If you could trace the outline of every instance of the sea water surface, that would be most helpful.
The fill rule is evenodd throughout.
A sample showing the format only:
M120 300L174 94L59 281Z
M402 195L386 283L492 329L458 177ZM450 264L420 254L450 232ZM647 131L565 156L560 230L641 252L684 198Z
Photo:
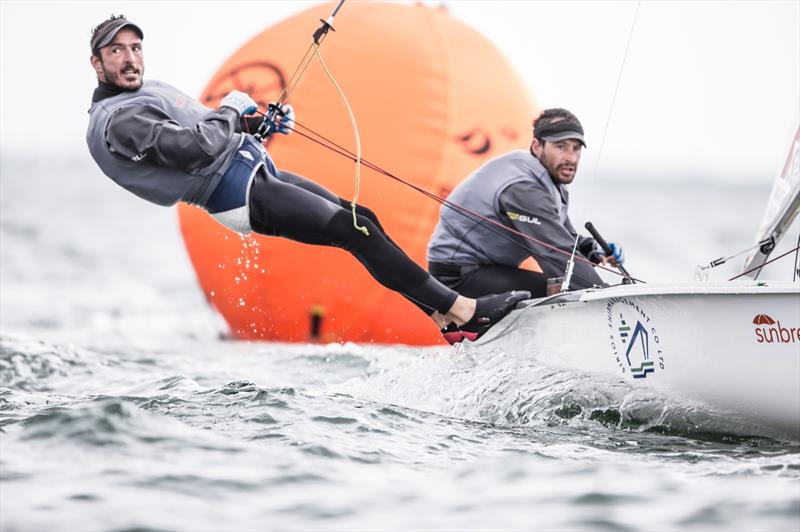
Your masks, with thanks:
M800 443L740 433L720 416L698 404L610 379L544 364L539 353L476 352L466 348L258 343L223 340L226 325L206 306L180 240L175 211L148 205L114 186L85 159L63 161L58 168L30 159L3 160L0 184L0 529L7 531L74 530L406 530L410 529L623 530L800 530ZM626 245L630 272L649 280L691 280L694 266L749 246L770 190L769 175L752 184L628 181L574 183L572 220L579 226L588 219ZM716 275L725 279L735 266Z

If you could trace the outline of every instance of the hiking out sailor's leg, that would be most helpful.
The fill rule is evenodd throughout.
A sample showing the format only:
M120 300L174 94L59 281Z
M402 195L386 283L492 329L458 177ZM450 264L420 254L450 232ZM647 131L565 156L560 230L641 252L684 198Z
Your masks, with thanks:
M442 275L431 265L431 273L444 284L462 295L472 298L515 290L522 290L529 291L533 297L542 297L546 295L547 287L547 276L543 273L520 269L512 266L494 265L477 268L462 275Z
M340 198L334 193L318 183L297 174L284 170L280 170L276 178L283 182L297 186L324 198L333 203L339 203Z
M356 214L367 218L375 224L387 240L402 251L402 250L391 238L382 226L378 217L371 209L360 204L356 204ZM339 202L342 207L348 210L351 210L351 201L344 198L339 197Z
M295 185L306 190L338 204L349 211L351 210L351 201L338 196L321 185L300 175L283 170L282 169L277 177L281 181ZM383 228L376 214L369 208L356 203L356 214L364 216L372 221L384 235L389 242L396 245Z
M294 185L313 193L341 206L351 212L351 202L344 198L338 196L321 185L300 175L283 170L281 170L277 177L280 181ZM383 228L376 214L369 208L356 204L356 214L364 216L372 221L391 244L396 245ZM436 311L412 299L406 298L412 303L439 323L444 321L444 317L435 315ZM402 249L398 247L399 250L404 253Z
M401 253L406 254L392 239L382 226L378 217L371 209L359 204L355 204L356 216L363 216L373 222L383 235L386 240L397 248ZM409 299L410 302L432 317L440 326L440 328L445 326L449 321L440 313L421 305L416 301ZM352 213L352 206L351 201L339 196L339 204Z
M389 242L375 224L366 217L358 216L358 224L368 228L368 237L353 227L352 214L340 206L338 199L335 203L322 196L301 187L259 172L254 179L250 194L250 216L253 229L262 234L281 236L305 243L340 247L349 251L361 262L378 282L431 310L447 314L458 298L458 294L437 281L396 246ZM467 314L469 305L461 303L457 308L459 315Z

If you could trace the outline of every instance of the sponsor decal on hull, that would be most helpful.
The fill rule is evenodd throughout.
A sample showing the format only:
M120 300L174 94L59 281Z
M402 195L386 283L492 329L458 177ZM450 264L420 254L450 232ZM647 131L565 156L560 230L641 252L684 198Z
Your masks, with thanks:
M757 314L752 321L754 327L755 341L760 344L773 344L800 343L800 327L786 327L781 324L780 320L774 320L771 316L764 314Z
M612 298L607 301L607 320L609 339L611 351L620 370L624 374L630 374L633 379L645 379L649 375L665 369L665 358L660 337L654 323L643 307L637 303L626 298Z

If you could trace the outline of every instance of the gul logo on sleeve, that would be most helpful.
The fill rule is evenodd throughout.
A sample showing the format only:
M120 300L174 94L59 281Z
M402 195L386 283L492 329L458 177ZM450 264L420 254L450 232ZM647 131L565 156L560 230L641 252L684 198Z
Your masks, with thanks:
M541 221L536 217L530 215L522 214L510 211L507 211L506 214L512 221L516 221L524 223L528 223L537 225L541 225Z

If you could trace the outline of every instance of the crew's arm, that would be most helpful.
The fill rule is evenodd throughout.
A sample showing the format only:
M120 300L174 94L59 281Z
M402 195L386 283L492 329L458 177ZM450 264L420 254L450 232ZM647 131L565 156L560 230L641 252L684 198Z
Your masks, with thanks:
M535 258L544 255L557 262L551 266L558 270L564 270L569 257L555 251L537 241L570 253L574 244L574 238L565 226L560 223L556 204L550 192L538 183L525 182L511 185L499 197L500 214L512 228L536 240L524 239L526 246L530 249Z
M111 151L124 158L184 170L192 170L210 165L215 159L222 155L233 135L242 129L240 118L236 110L226 107L210 111L191 127L183 127L159 108L148 105L124 106L114 113L109 121L106 132L106 140Z

